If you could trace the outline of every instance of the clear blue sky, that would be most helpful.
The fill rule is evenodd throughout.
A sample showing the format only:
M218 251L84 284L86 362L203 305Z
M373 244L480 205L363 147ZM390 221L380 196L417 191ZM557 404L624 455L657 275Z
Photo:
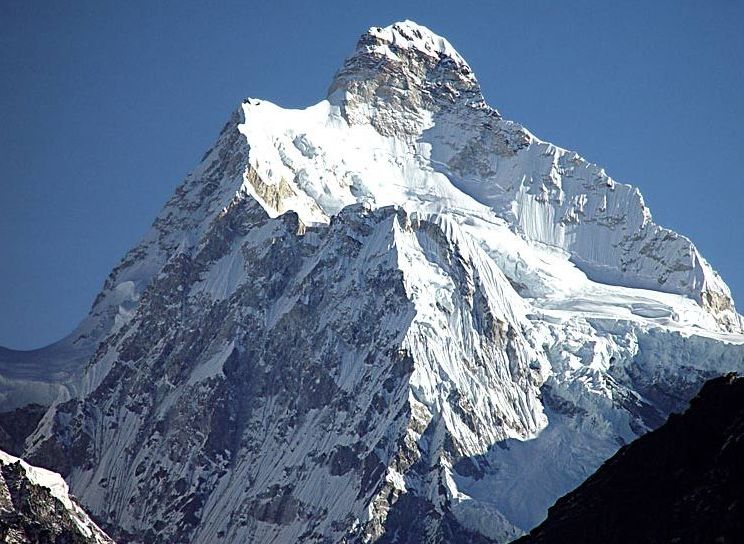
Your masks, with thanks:
M275 0L256 2L138 2L0 2L0 345L17 348L39 347L63 336L84 316L110 269L144 233L171 192L211 144L231 111L247 96L264 98L285 106L307 106L322 98L333 74L365 29L408 17L447 37L474 68L489 102L540 137L573 150L604 166L613 178L640 186L657 221L691 237L723 276L744 309L744 143L744 1L468 1L372 2L368 1L288 2Z

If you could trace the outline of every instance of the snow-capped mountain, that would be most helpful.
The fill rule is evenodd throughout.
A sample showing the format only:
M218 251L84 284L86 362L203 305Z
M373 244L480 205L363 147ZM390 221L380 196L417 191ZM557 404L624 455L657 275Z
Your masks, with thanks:
M25 448L30 460L62 472L87 509L121 541L177 542L507 542L542 521L553 501L580 483L623 444L660 425L671 411L682 408L706 377L744 368L744 334L728 288L687 238L655 224L637 188L616 181L576 154L542 141L486 104L471 68L446 40L408 20L366 32L329 87L327 99L304 110L288 110L262 100L247 99L230 118L214 146L168 202L147 235L112 272L86 320L66 340L31 355L3 351L0 364L8 407L59 394ZM33 361L54 358L59 374L48 378Z
M107 544L113 542L88 516L69 494L67 485L60 475L38 467L31 466L23 461L0 450L0 540L7 544L46 544L67 543L90 544Z

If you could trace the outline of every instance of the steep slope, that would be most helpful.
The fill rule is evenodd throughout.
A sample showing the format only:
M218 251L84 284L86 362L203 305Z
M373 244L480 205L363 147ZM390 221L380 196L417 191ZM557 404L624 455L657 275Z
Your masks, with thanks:
M60 475L27 464L19 459L0 451L0 541L9 544L104 544L114 542L99 529L69 495L67 485Z
M421 456L416 444L423 437L460 454L479 453L484 443L531 435L544 423L538 398L539 372L529 368L528 321L518 314L520 304L505 305L512 288L500 272L485 261L479 251L436 224L412 218L398 208L347 207L326 227L304 229L292 213L272 221L251 199L243 199L227 210L195 256L179 254L144 295L135 316L93 364L118 359L90 397L60 406L53 422L54 438L41 443L33 458L63 469L86 504L107 506L96 514L139 537L164 541L204 541L222 536L230 541L261 540L294 541L300 538L342 537L349 532L380 531L389 503L407 487L402 474L413 480L412 466ZM355 529L354 519L370 516L369 527ZM431 313L438 303L449 311ZM440 480L426 471L419 478Z
M606 543L646 542L733 543L744 541L744 400L744 378L727 376L708 381L683 415L675 414L661 427L620 450L584 483L551 507L547 520L518 543Z
M727 287L686 238L654 224L636 188L615 182L579 156L543 142L487 105L471 69L446 40L409 21L368 31L332 82L327 99L305 110L289 110L250 98L234 113L211 150L166 205L149 232L110 275L89 316L67 342L93 347L89 358L56 383L65 389L26 442L26 454L35 462L62 472L83 503L120 541L239 542L506 542L541 522L552 502L582 481L621 446L662 423L671 411L681 409L706 378L744 367L744 335ZM28 364L29 380L42 373Z

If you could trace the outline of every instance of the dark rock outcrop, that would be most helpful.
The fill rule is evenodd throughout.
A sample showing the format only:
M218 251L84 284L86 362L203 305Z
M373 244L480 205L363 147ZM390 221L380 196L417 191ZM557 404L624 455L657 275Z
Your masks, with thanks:
M105 544L114 542L99 529L65 491L59 487L64 485L60 477L52 473L31 467L0 452L0 542L11 544Z
M517 542L521 544L580 543L733 543L744 542L744 377L728 375L707 382L685 413L672 415L663 426L623 448L577 489L558 500L550 510L546 521Z
M33 432L47 409L47 407L37 404L30 404L23 407L10 411L0 413L0 449L16 456L21 455L24 445L25 439Z

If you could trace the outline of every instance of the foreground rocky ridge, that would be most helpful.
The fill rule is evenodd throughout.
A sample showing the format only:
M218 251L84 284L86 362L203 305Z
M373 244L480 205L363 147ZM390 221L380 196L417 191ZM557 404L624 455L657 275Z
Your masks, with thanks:
M9 404L59 394L23 447L30 461L60 470L84 505L120 542L508 542L541 522L552 502L580 483L619 448L683 408L705 379L744 367L744 336L727 287L686 238L655 225L636 188L618 183L579 156L543 142L487 105L470 67L444 39L410 21L368 31L331 84L328 99L305 110L288 110L250 98L235 112L201 162L167 204L142 242L113 270L87 318L67 339L35 354L0 353L0 371ZM53 380L33 371L45 357L55 358Z
M744 378L731 375L708 381L683 415L675 414L661 427L620 450L585 482L550 508L548 519L527 536L517 541L521 544L578 543L650 543L654 542L725 543L741 542L744 538L744 391Z
M7 544L106 544L114 542L95 525L67 492L67 486L59 475L28 465L19 459L0 451L0 540Z

